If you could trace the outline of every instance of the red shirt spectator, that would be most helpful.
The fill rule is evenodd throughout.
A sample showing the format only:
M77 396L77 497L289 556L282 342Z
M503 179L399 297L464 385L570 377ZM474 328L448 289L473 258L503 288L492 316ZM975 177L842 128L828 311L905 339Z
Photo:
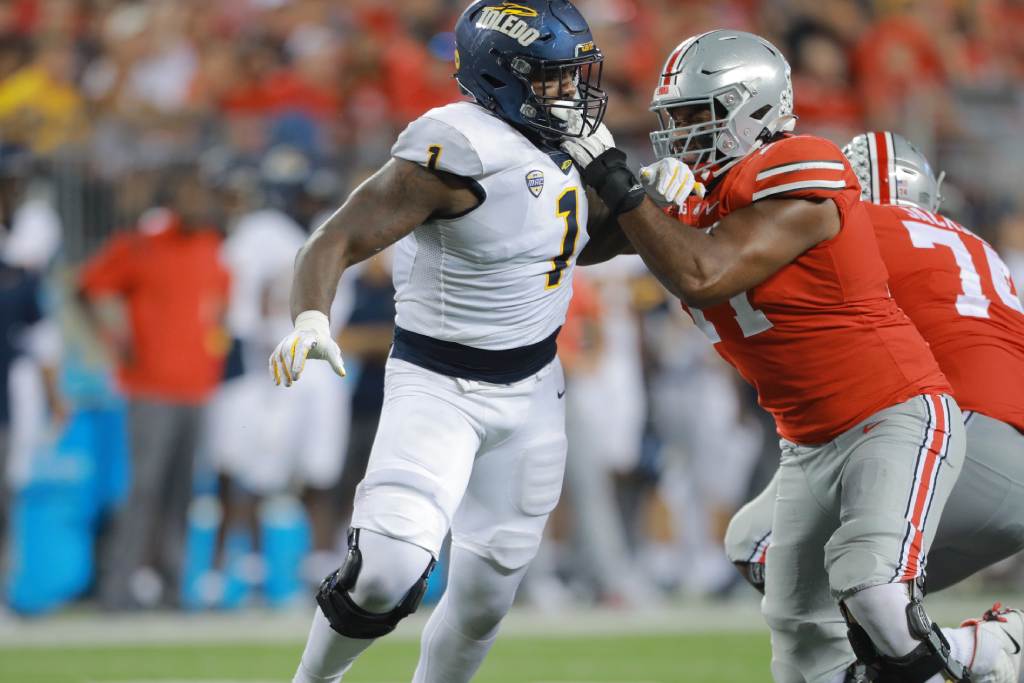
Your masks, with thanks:
M331 88L312 85L289 69L280 69L271 74L264 80L251 85L233 90L223 99L222 106L228 113L273 114L296 110L321 119L328 119L338 115L341 105L340 93Z
M981 3L977 9L981 19L979 30L974 38L973 48L993 63L992 68L1000 71L1001 75L1011 80L1024 78L1024 42L1020 39L1024 31L1024 3L1013 0L996 0L995 2Z
M863 127L863 114L860 101L849 88L838 88L818 80L798 75L794 77L794 89L795 111L800 120L802 128L813 128L816 132L838 128L853 133Z
M906 97L923 87L935 86L945 81L945 70L937 44L926 28L910 16L893 16L877 22L864 34L855 49L854 62L860 90L866 105L874 111L885 111L895 109Z
M384 62L388 94L393 106L395 116L399 123L411 121L430 109L460 100L460 95L456 82L452 76L455 70L454 61L444 61L435 56L420 43L404 37L385 53Z
M568 375L577 371L590 369L602 344L601 333L601 321L603 314L599 293L586 277L577 271L574 276L573 287L573 296L570 301L566 319L558 338L558 354Z
M223 368L224 349L221 319L229 289L229 275L219 260L221 237L211 230L184 228L176 218L168 227L154 234L129 233L116 236L85 266L81 276L81 286L90 299L114 294L126 301L131 330L130 350L123 354L118 372L122 388L131 398L150 398L183 403L200 403L209 395L220 380Z
M813 130L815 134L840 140L846 140L862 128L863 110L857 92L851 87L849 53L841 38L826 27L808 23L795 26L787 40L790 45L793 76L795 110L804 131Z

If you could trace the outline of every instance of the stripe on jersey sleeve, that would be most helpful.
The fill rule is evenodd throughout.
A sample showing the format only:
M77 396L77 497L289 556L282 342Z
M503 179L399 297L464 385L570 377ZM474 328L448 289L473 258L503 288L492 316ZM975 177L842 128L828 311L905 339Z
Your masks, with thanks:
M790 163L766 169L756 175L755 181L760 181L770 177L786 173L809 170L827 170L844 171L845 167L842 162L836 161L804 161Z
M832 180L818 179L805 180L789 183L766 188L753 193L751 200L755 201L776 195L783 194L798 190L837 190L845 188L848 182L844 179Z

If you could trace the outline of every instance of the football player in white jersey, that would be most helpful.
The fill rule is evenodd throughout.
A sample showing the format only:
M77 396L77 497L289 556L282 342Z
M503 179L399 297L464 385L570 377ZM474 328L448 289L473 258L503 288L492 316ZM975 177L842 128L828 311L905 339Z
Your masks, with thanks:
M343 376L341 352L329 333L327 312L342 270L395 242L396 333L386 375L384 408L365 477L357 489L347 560L324 581L317 595L319 607L294 682L338 681L361 652L416 609L446 534L452 530L452 548L448 590L425 628L415 682L454 683L471 680L490 648L560 494L566 449L562 370L556 358L556 337L565 317L574 265L620 251L622 234L608 228L593 240L587 227L607 224L604 206L589 203L578 170L557 145L567 137L609 135L601 123L608 98L600 88L602 58L585 20L567 0L480 0L469 7L456 24L456 78L473 100L431 110L406 127L391 151L393 158L359 188L311 237L298 256L292 294L295 327L269 359L274 380L289 385L300 380L306 358L324 359Z

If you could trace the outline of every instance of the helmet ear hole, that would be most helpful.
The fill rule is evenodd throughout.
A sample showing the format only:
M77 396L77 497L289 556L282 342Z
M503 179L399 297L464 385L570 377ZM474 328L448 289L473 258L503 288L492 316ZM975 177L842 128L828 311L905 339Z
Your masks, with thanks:
M490 74L484 72L481 76L482 79L488 83L491 87L496 88L501 88L506 86L506 83Z
M763 120L764 116L772 109L771 105L765 105L750 114L751 118L759 121Z

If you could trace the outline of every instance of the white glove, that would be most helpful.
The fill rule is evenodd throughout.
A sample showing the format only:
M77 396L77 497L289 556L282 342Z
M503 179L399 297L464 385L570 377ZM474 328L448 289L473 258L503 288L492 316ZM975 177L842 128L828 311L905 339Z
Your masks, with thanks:
M303 370L307 358L326 360L337 374L342 377L346 375L339 347L330 334L328 317L323 313L314 309L299 314L296 319L294 330L281 341L269 359L269 368L275 384L289 386L298 380Z
M702 198L705 196L705 186L697 181L692 171L684 162L672 157L668 157L640 169L640 178L649 193L656 199L684 208L687 199L692 193Z
M585 168L594 159L607 150L615 147L615 142L611 133L602 122L591 135L583 138L566 138L561 144L561 148L572 157L581 170Z

